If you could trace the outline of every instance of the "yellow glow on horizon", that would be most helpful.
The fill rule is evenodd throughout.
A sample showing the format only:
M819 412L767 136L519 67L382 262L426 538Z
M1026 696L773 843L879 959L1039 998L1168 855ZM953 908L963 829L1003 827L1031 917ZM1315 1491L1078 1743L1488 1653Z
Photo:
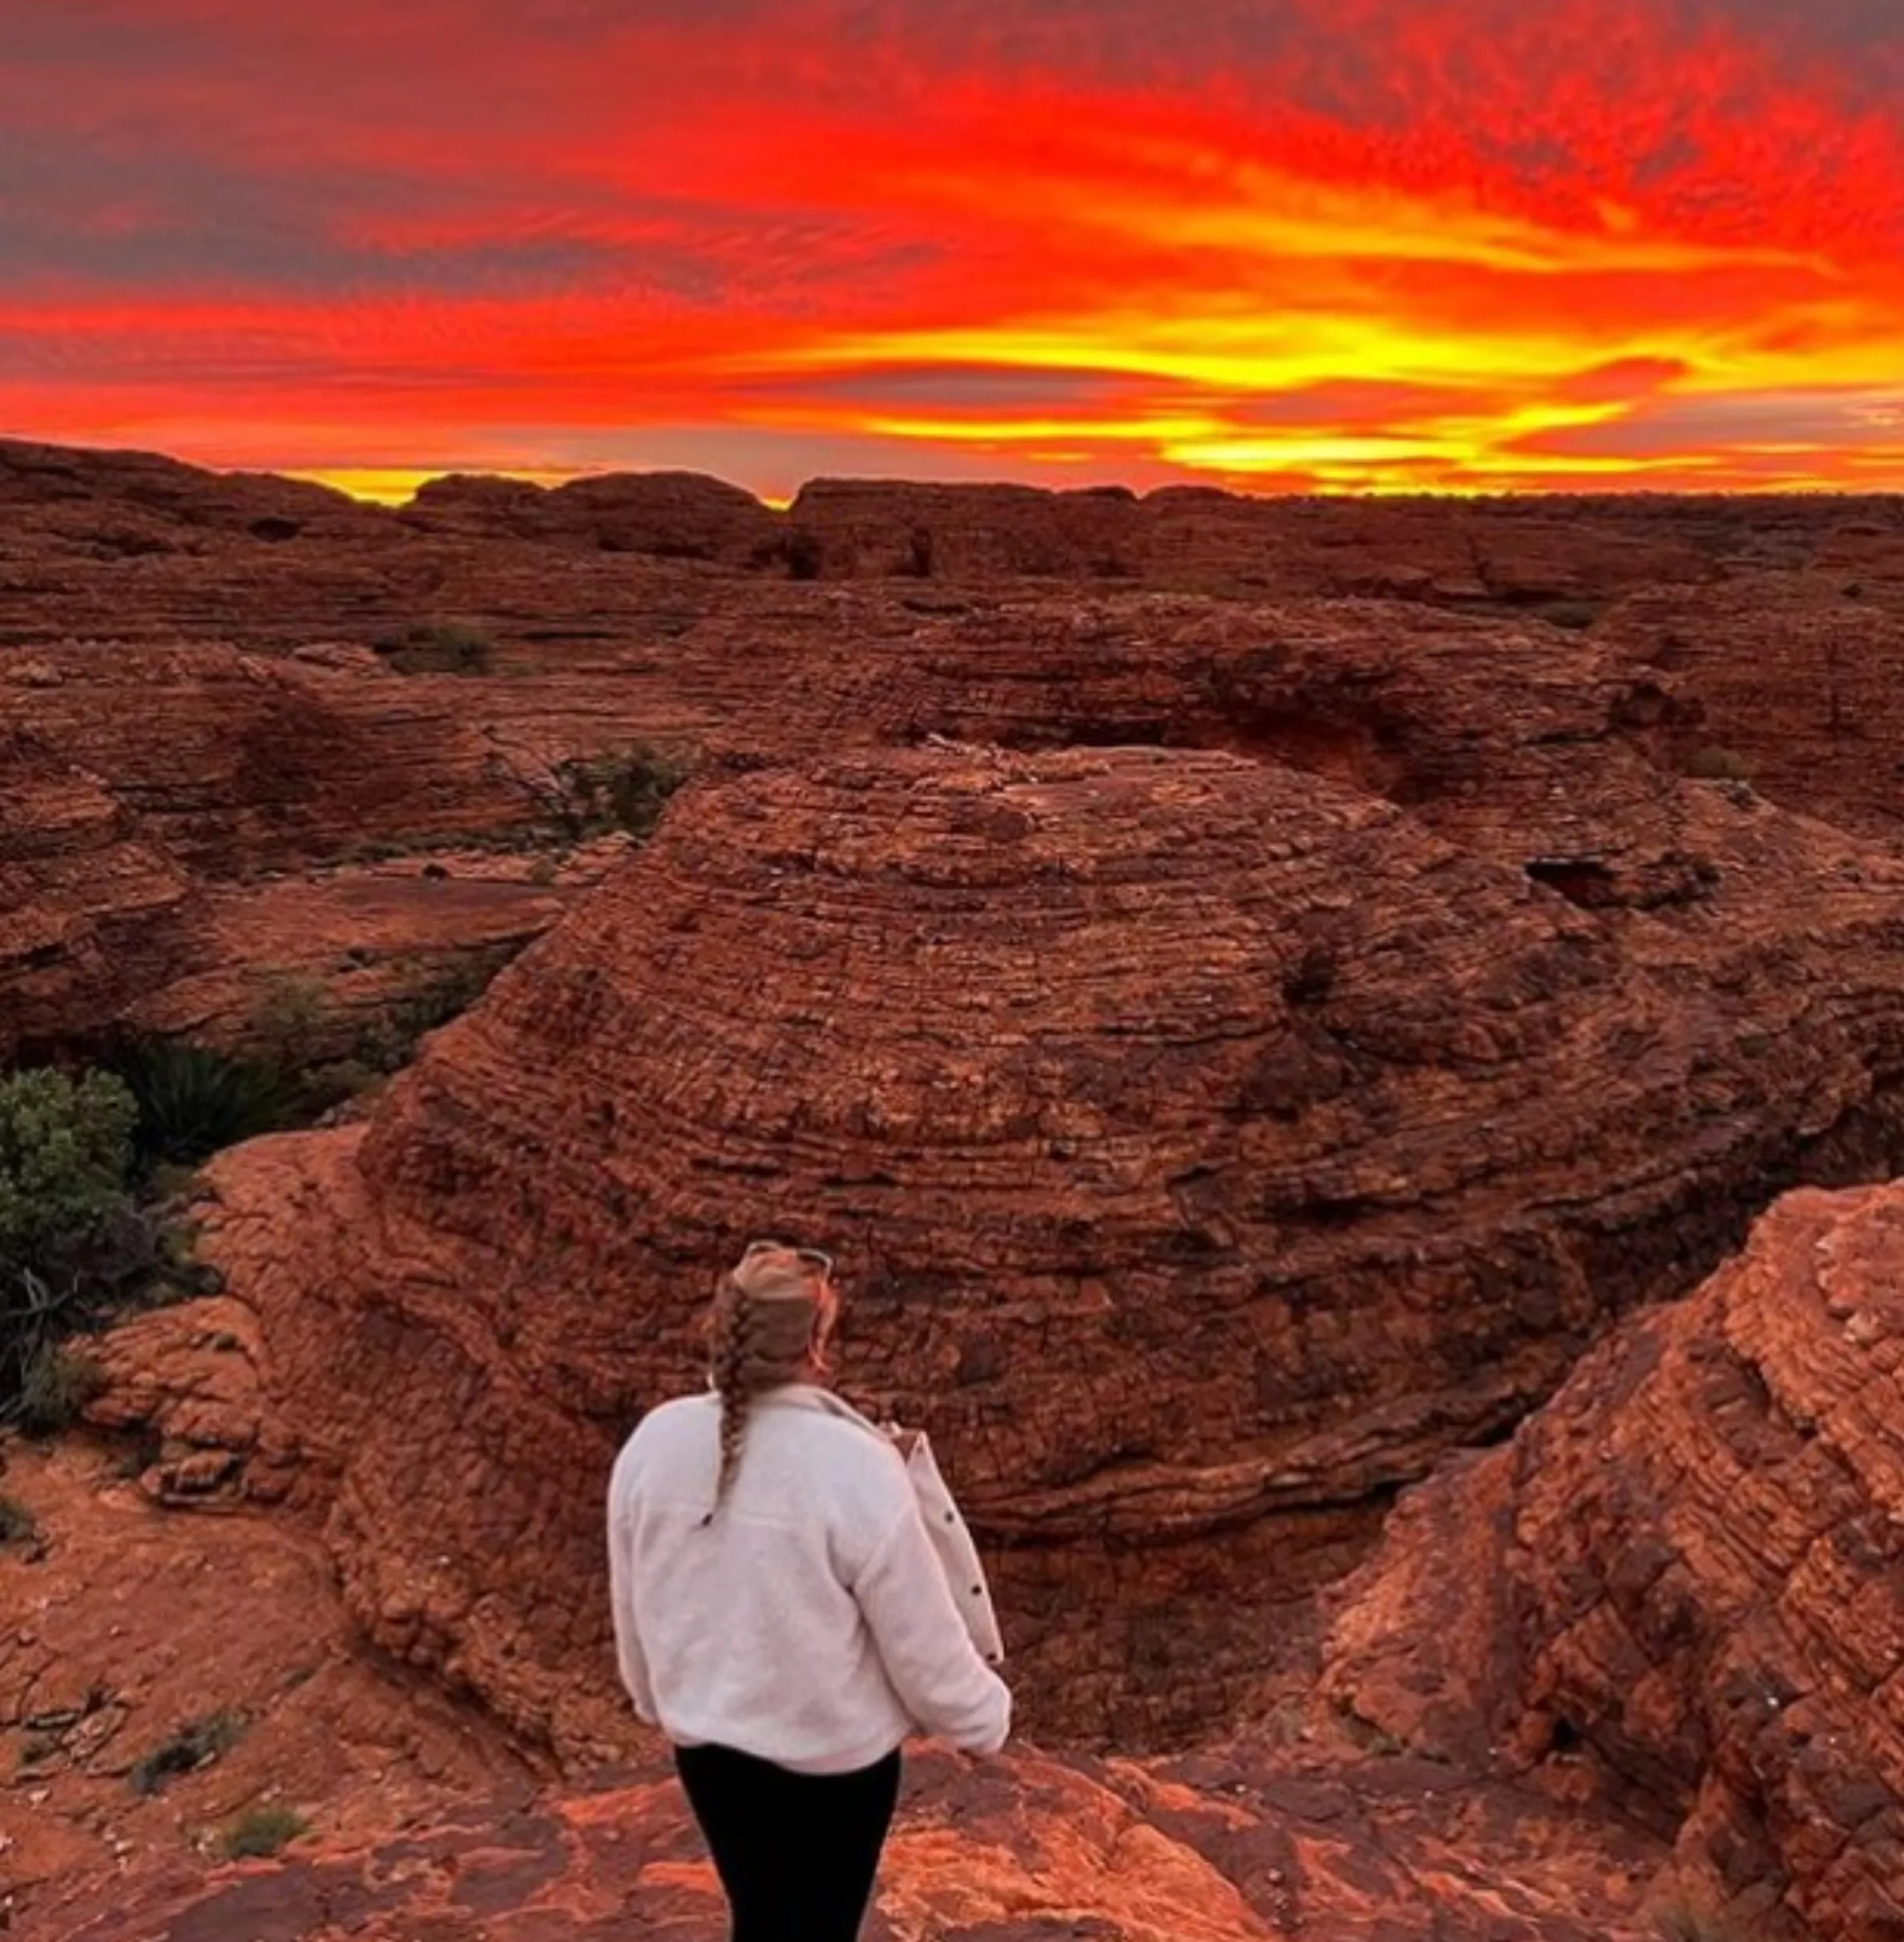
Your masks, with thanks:
M331 487L361 502L396 507L408 505L424 485L462 473L478 473L484 476L507 478L547 487L562 484L578 475L575 471L474 466L422 469L393 466L325 467L287 470L281 475Z

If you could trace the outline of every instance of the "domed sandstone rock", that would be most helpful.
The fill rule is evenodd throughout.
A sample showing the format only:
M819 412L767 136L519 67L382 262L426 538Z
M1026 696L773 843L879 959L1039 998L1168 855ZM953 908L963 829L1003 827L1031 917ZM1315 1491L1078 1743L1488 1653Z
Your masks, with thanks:
M236 1294L262 1310L281 1407L304 1431L351 1603L381 1643L470 1683L517 1723L561 1733L615 1730L600 1586L599 1488L614 1447L644 1407L700 1379L696 1322L716 1270L749 1236L776 1232L835 1247L849 1292L844 1378L857 1395L932 1428L990 1553L1035 1722L1133 1744L1176 1734L1244 1701L1261 1679L1283 1608L1365 1546L1390 1493L1451 1447L1503 1431L1553 1388L1610 1314L1697 1278L1773 1172L1867 1108L1872 1085L1858 1040L1824 1024L1777 1044L1637 965L1599 918L1444 841L1391 805L1311 776L1220 753L1130 750L1022 756L950 750L879 754L698 785L677 801L654 842L443 1034L364 1128L248 1148L216 1169L225 1209L212 1247Z

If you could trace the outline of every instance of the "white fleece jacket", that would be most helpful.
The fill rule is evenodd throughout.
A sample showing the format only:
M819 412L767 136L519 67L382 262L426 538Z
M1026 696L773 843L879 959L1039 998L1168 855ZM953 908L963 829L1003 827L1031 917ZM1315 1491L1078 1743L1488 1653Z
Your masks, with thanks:
M712 1394L668 1402L645 1415L616 1460L608 1492L611 1594L621 1677L639 1714L680 1745L723 1744L801 1773L845 1773L877 1762L916 1730L975 1753L997 1751L1010 1732L1010 1694L974 1646L922 1523L913 1488L898 1452L857 1423L827 1414L820 1391L796 1384L758 1398L751 1409L740 1464L719 1516L703 1524L714 1499L719 1457L720 1406Z

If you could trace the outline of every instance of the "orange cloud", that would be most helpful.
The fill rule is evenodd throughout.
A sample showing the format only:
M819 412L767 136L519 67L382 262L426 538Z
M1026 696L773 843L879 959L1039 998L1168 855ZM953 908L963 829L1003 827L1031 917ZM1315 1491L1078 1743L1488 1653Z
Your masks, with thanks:
M13 0L27 14L0 82L0 115L22 159L17 184L0 156L0 428L35 436L153 443L210 461L299 468L385 493L441 468L487 466L547 476L608 465L700 464L780 495L817 470L1366 490L1874 486L1904 483L1904 79L1896 35L1862 0L1817 0L1802 18L1761 0L1559 0L1539 12L1502 0L1028 0L1005 13L970 0L725 0L720 7L531 0L478 33L451 0L383 10L345 0L299 21L216 0Z

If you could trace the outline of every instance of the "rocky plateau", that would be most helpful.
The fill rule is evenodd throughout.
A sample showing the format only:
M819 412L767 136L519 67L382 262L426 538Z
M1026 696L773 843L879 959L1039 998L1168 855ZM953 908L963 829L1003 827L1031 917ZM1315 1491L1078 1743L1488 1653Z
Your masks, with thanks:
M292 993L332 1056L431 981L479 967L483 994L337 1122L239 1145L201 1176L192 1219L220 1288L104 1334L82 1431L0 1447L31 1533L0 1546L0 1924L46 1942L564 1942L719 1935L719 1898L661 1759L615 1691L602 1599L599 1480L641 1410L698 1379L696 1319L718 1262L763 1230L835 1248L850 1299L841 1380L857 1400L928 1425L973 1520L1006 1620L1025 1734L1000 1762L916 1761L872 1932L882 1941L1898 1942L1904 1938L1904 736L1892 680L1904 613L1904 507L1884 499L1327 503L818 481L784 511L690 476L439 482L395 511L292 482L0 442L0 1058L81 1060L130 1035L253 1048ZM650 833L574 793L641 750L692 769ZM292 1805L309 1827L276 1860L221 1862L217 1831L259 1803ZM182 1722L212 1736L161 1790L128 1783Z

